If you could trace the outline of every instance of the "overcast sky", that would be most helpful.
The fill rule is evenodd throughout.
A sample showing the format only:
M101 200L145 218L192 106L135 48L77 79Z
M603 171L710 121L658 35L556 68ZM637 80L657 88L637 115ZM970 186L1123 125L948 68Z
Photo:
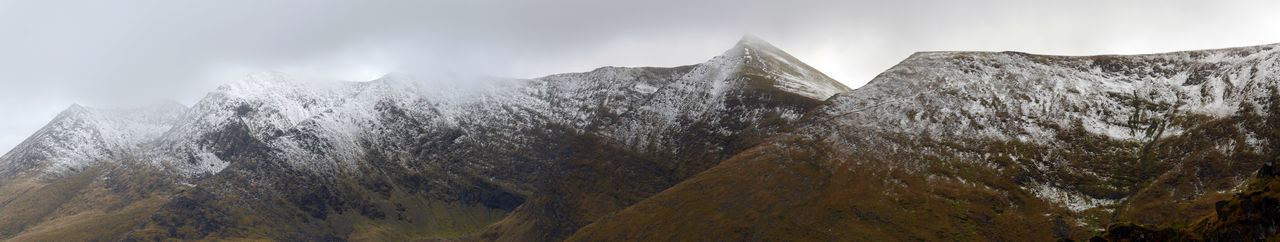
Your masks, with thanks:
M257 71L280 71L294 76L364 81L395 71L421 77L446 73L528 78L557 73L586 71L602 66L672 66L700 63L730 48L744 33L755 34L852 87L858 87L913 52L932 50L1014 50L1035 53L1073 55L1142 53L1280 43L1280 1L1031 1L1023 0L963 1L654 1L333 1L311 0L287 1L26 1L0 0L0 153L9 150L74 102L91 107L128 107L171 98L189 106L218 85Z

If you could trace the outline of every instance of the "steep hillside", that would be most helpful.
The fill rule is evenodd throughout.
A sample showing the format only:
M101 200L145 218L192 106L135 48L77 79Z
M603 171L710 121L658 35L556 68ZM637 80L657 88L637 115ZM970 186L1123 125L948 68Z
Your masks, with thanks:
M92 109L77 105L73 105L59 114L51 121L22 143L0 158L0 178L11 178L24 175L34 175L47 178L69 172L73 172L92 166L96 163L129 153L136 153L141 144L159 139L188 108L173 102L165 102L141 108L131 109Z
M1033 55L1022 53L941 52L917 53L857 90L835 96L802 121L795 135L782 136L738 155L671 188L580 230L571 240L800 239L929 239L1050 240L1056 238L1086 239L1112 222L1162 223L1193 220L1212 212L1215 202L1240 189L1263 163L1276 158L1280 142L1276 88L1280 80L1275 45L1148 55L1071 57Z
M546 154L554 161L546 175L538 180L540 190L552 196L536 196L512 215L487 229L480 239L558 239L566 236L603 215L616 211L670 186L768 138L790 129L795 121L822 101L811 93L838 93L849 89L825 76L811 76L818 71L803 65L770 65L764 63L785 63L780 58L795 58L749 35L724 54L700 65L670 69L643 68L647 71L689 71L677 79L656 88L644 88L630 78L594 82L611 85L635 85L639 91L651 91L653 95L634 105L601 105L601 111L609 112L593 119L599 123L582 133L551 133L549 138L560 144ZM592 81L600 71L618 71L612 68L604 68L574 79ZM805 83L804 87L785 88L784 83ZM770 53L770 57L751 57L747 53ZM822 79L794 79L806 75ZM580 74L551 76L550 78L563 78ZM587 90L606 90L610 88L589 88Z
M1280 233L1275 228L1280 225L1280 192L1274 188L1280 185L1280 164L1274 161L1259 170L1254 179L1244 190L1228 199L1215 203L1214 213L1192 223L1178 222L1171 224L1158 226L1126 224L1116 224L1108 227L1102 235L1092 238L1091 241L1138 241L1149 240L1172 241L1255 241L1274 240Z
M142 147L161 138L164 131L170 128L187 108L177 103L167 102L137 109L96 109L73 105L10 152L0 158L0 239L31 240L62 240L117 239L140 224L164 202L164 195L172 193L181 185L167 173L143 161L144 151ZM96 231L101 234L86 234L81 231Z

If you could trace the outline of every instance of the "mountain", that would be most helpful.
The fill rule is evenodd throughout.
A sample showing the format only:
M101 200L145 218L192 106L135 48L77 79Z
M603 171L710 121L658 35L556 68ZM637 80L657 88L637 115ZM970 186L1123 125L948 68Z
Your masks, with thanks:
M748 36L722 55L697 65L668 68L603 68L583 73L562 74L529 80L468 80L468 86L442 86L394 74L371 82L315 83L276 73L255 74L221 87L169 119L155 119L164 126L118 145L81 142L76 138L43 138L38 134L26 142L33 148L50 143L117 151L128 155L63 156L73 160L100 160L73 170L38 170L9 165L18 173L68 178L45 181L22 176L6 176L1 184L14 203L0 207L0 213L11 211L1 237L37 239L81 238L58 230L72 225L99 228L97 238L140 240L257 238L300 240L456 238L478 234L484 238L561 239L591 221L642 199L785 130L829 96L849 89L765 42ZM57 158L7 156L0 164L57 164ZM10 210L36 204L50 211L41 213ZM108 195L89 197L76 195L99 190ZM143 221L120 221L122 217L144 217ZM28 153L27 145L10 154Z
M773 138L653 196L579 230L570 240L924 240L1030 240L1087 239L1114 222L1157 224L1191 221L1213 212L1214 204L1240 189L1263 164L1275 162L1280 152L1280 99L1276 93L1280 77L1276 45L1131 56L1048 56L1011 52L931 52L914 54L857 90L838 94L801 120L795 132Z
M29 175L53 175L76 171L117 155L136 152L136 148L142 144L159 138L187 108L180 104L172 102L164 102L141 108L131 109L92 109L77 105L73 105L56 116L53 121L43 127L25 141L0 158L0 177L8 177L33 173Z
M165 194L176 181L167 179L150 166L140 165L138 157L146 155L143 147L162 138L164 131L173 127L187 108L177 103L167 102L136 109L96 109L73 105L58 115L48 124L8 153L0 157L0 238L18 240L67 239L82 240L93 238L68 228L84 228L88 231L115 233L107 236L117 236L130 229L130 223L138 223L145 219L149 209L157 205L157 201L143 194ZM59 234L67 236L56 238L19 236L33 234Z
M675 67L608 67L531 79L461 78L434 81L396 73L368 82L332 82L297 79L280 73L258 73L215 89L189 108L171 103L133 110L108 110L73 106L0 160L0 240L419 240L544 241L567 240L990 240L1123 239L1169 231L1168 238L1221 238L1226 229L1251 228L1250 237L1273 237L1274 222L1253 214L1270 210L1267 170L1280 158L1280 76L1275 45L1129 56L1050 56L1011 52L928 52L915 54L854 91L757 37L747 36L722 54L700 64ZM1195 223L1189 230L1163 230L1153 226Z

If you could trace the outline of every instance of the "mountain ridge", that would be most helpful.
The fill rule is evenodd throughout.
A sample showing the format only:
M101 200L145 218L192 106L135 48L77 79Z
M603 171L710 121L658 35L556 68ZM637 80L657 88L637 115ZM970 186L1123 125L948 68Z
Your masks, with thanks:
M52 173L83 168L89 164L83 163L106 158L112 153L135 149L140 145L159 137L161 132L167 129L169 121L176 120L179 113L186 111L186 107L171 100L138 108L114 109L95 109L76 104L71 105L33 135L0 158L0 164L5 170L0 172L0 177L15 176L26 170L11 170L16 166L32 168L48 166ZM58 161L48 164L16 164L16 160L37 160L40 159L53 159Z
M1271 45L1239 48L1131 56L1054 57L1008 52L927 52L913 55L855 91L837 94L804 118L796 132L776 137L634 205L582 228L568 240L866 240L942 240L965 239L1019 240L1088 239L1112 222L1166 223L1192 220L1212 212L1212 204L1248 180L1254 171L1275 156L1280 139L1263 120L1278 115L1276 60L1280 55Z
M974 239L1017 240L1086 239L1112 224L1185 222L1213 212L1213 204L1248 182L1259 167L1280 155L1280 67L1280 50L1267 46L1129 56L1062 57L1009 52L924 52L914 54L854 91L761 39L748 35L722 54L699 64L673 67L607 67L530 79L487 79L461 87L391 74L371 81L313 83L278 73L262 73L222 86L140 138L119 142L81 142L103 153L84 156L83 168L53 171L50 179L33 179L54 158L27 147L0 160L0 239L218 240L223 239L308 240L701 240ZM66 117L95 113L93 109L73 105ZM31 139L52 147L71 139ZM77 137L117 137L89 132L69 132ZM78 234L51 228L86 227Z
M594 218L627 205L783 130L820 102L831 89L848 90L825 75L815 86L794 79L820 73L808 66L788 66L777 57L793 58L763 42L744 41L744 50L732 49L701 64L669 68L602 68L590 72L561 74L527 80L498 80L471 87L445 87L441 90L421 90L421 82L390 76L367 82L309 83L278 73L258 73L215 89L186 111L158 141L130 148L127 156L103 158L114 162L93 163L94 173L69 171L67 175L94 177L94 182L78 183L63 179L33 187L67 187L40 192L41 196L58 196L67 198L38 206L66 211L12 216L22 221L43 221L99 211L95 206L71 206L82 203L139 204L151 196L160 202L147 205L153 214L128 234L133 239L265 238L327 240L354 237L407 239L403 235L371 233L367 228L391 228L418 236L453 238L475 233L555 240L564 237ZM82 197L71 193L104 188L140 195L123 197ZM512 222L530 225L522 228L483 227L504 217L533 219ZM9 237L33 224L0 224L0 237ZM560 202L588 198L611 205L565 205ZM744 58L746 52L767 47L780 53ZM564 189L580 182L603 190L573 191ZM601 176L564 176L586 170ZM606 158L618 154L632 154L622 161ZM24 184L21 176L0 184ZM629 184L620 189L602 184Z

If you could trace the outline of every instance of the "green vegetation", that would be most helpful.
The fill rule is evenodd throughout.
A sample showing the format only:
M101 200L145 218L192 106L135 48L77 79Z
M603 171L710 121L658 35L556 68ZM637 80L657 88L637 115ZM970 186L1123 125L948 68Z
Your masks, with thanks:
M11 198L0 207L0 236L0 238L8 238L16 235L28 227L33 226L53 215L58 208L74 199L92 183L99 173L100 169L88 169L88 170L59 179L52 183L46 183L42 184L34 181L30 178L14 179L18 181L27 180L23 182L6 182L6 190L21 190L20 195Z
M0 234L0 238L18 241L73 241L116 240L145 223L150 215L168 200L168 194L174 190L174 183L166 178L160 170L147 166L139 166L128 158L123 158L115 164L95 166L45 182L39 181L34 177L13 178L3 183L0 193L10 197L0 197L0 226L5 232Z
M1027 193L1005 193L982 186L1018 186L1003 179L961 181L899 170L891 171L865 166L889 160L878 160L886 157L871 153L861 153L846 157L869 157L877 160L855 165L842 166L856 161L833 158L830 147L820 143L805 141L792 136L752 149L644 201L581 229L571 240L749 240L768 239L791 240L866 240L889 239L959 240L984 238L1029 239L1051 237L1036 230L1048 231L1054 220L1038 213L1053 210ZM951 163L959 166L948 170L970 174L992 174L988 168Z
M1274 229L1280 224L1280 191L1271 188L1280 186L1280 164L1272 163L1259 169L1254 179L1244 192L1236 194L1229 199L1215 203L1214 213L1192 223L1178 222L1160 226L1140 225L1130 223L1110 225L1101 235L1092 238L1095 241L1253 241L1274 240L1280 233Z

